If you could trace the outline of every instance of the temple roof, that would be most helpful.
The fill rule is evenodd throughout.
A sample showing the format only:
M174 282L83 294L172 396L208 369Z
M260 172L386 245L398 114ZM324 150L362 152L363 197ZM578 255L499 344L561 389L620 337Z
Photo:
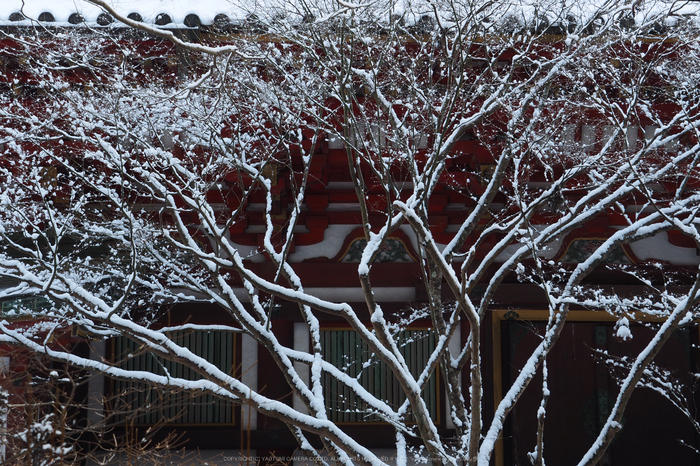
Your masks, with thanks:
M216 18L224 18L232 20L243 19L254 12L254 8L247 12L229 2L220 0L112 0L112 4L118 12L149 24L174 27L208 25L213 24ZM82 0L1 0L0 5L0 25L21 25L37 21L62 25L81 24L105 26L105 16L103 10ZM256 4L250 2L251 6Z
M334 9L324 2L304 2L302 8L293 0L108 0L116 11L134 20L167 28L193 27L241 23L253 15L258 18L285 16L293 21L306 21L308 10L302 11L307 8L313 9L315 18L329 18ZM39 22L59 26L81 25L96 26L118 25L101 9L85 0L0 0L0 26L24 26L35 25ZM602 11L610 13L611 9L606 0L580 0L555 8L542 8L548 0L501 0L491 3L481 11L480 17L486 24L513 19L527 25L537 18L546 18L552 24L569 21L572 17L579 24L585 24L593 18L600 17ZM634 7L636 24L666 23L669 27L675 25L679 20L693 22L695 27L700 27L700 2L689 2L679 5L662 1L648 2ZM407 24L418 23L423 15L435 13L430 2L397 0L383 5L376 4L376 14L380 17L403 16ZM443 20L449 23L451 18L447 10ZM612 10L625 6L623 1Z

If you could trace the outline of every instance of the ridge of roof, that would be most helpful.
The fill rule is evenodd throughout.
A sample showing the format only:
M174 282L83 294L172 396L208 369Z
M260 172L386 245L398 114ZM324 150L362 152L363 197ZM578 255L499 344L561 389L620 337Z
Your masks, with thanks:
M117 11L126 15L132 15L146 23L168 26L182 27L214 24L216 18L226 18L234 21L246 18L249 14L240 8L221 0L113 0L112 3ZM85 1L76 0L3 0L0 3L0 25L25 25L37 22L51 23L60 26L70 26L80 24L105 26L106 14L102 9Z
M240 25L253 15L261 18L292 14L305 23L307 16L315 17L322 21L333 16L337 12L322 0L311 0L302 8L293 0L108 0L114 9L121 14L135 20L165 28L194 28L202 26ZM31 26L40 23L56 26L103 26L128 27L112 20L108 14L88 0L0 0L0 27L17 26ZM483 19L492 24L496 14L503 20L514 19L523 24L544 18L555 22L567 22L570 17L582 20L579 24L584 24L597 16L602 9L606 11L606 0L575 0L570 5L552 9L553 0L498 0L483 11L489 11ZM665 18L662 22L672 26L681 18L693 18L696 27L700 27L700 1L690 0L681 6L671 5L665 0L651 1L634 9L636 18L640 18L644 23ZM407 24L420 24L425 14L432 14L434 10L422 8L422 1L388 0L384 6L378 6L377 14L386 18L407 15ZM318 16L309 14L305 8L318 8ZM615 15L615 9L607 6L607 10ZM447 16L443 19L449 22L451 18ZM548 9L541 8L548 5Z

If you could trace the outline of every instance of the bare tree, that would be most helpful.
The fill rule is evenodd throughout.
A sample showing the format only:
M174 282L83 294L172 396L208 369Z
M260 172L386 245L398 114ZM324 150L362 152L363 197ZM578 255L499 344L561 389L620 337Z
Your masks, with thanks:
M80 36L49 31L15 38L15 53L23 55L32 99L4 92L0 109L4 147L0 201L0 278L12 280L0 297L41 296L49 303L40 310L20 306L16 315L36 319L36 325L17 327L3 320L1 340L75 366L126 380L146 380L164 387L211 393L286 423L306 455L324 462L313 438L340 463L380 463L380 459L332 417L337 393L326 389L332 383L346 388L355 396L351 409L387 422L394 429L398 463L405 463L417 440L433 463L489 464L508 416L539 372L543 392L532 462L544 465L544 436L549 396L547 358L560 337L572 308L597 310L618 320L618 335L626 336L632 322L661 321L654 336L630 364L608 416L580 464L597 464L619 430L629 397L672 332L695 321L700 293L698 269L672 284L654 267L610 262L623 248L669 231L699 245L697 49L693 24L680 4L639 5L610 0L596 4L430 2L408 6L392 2L291 2L256 11L239 31L222 24L226 43L189 42L182 36L129 19L105 0L91 0L125 25L151 35L148 39L119 41L100 29ZM308 216L328 170L324 156L331 150L344 150L343 183L350 186L362 233L356 275L363 290L364 308L310 292L298 270L295 250L309 230ZM514 280L540 289L547 326L538 344L487 419L484 414L485 334L492 310L502 306L501 285ZM219 331L251 336L275 363L303 410L270 398L172 336L191 331ZM381 304L373 271L399 233L415 244L416 261L426 293L425 305L400 318ZM165 361L188 368L195 376L128 368L113 361L85 358L50 345L52 334L75 325L95 338L126 338ZM339 366L325 351L321 328L326 319L342 322L372 357ZM211 302L228 314L231 324L163 323L161 312L173 303ZM309 333L309 351L286 344L275 331L275 305L293 303ZM563 241L579 228L603 218L616 220L582 257L556 255ZM443 438L423 395L435 373L446 392L455 438ZM608 267L646 287L645 296L630 296L586 280ZM367 388L361 374L381 365L403 393L398 403ZM405 349L416 338L434 339L424 366L412 370ZM179 71L169 69L167 59L143 64L145 41L162 57L180 57ZM231 237L255 230L259 243L245 246ZM406 334L417 319L429 320L429 330L419 335Z
M75 371L63 364L55 364L43 357L18 349L3 353L13 360L14 369L3 381L0 402L0 444L2 448L1 464L20 464L42 466L84 463L100 464L163 464L174 459L183 464L201 464L194 452L185 452L182 448L184 437L172 432L157 439L159 431L169 421L177 420L177 414L170 419L163 418L149 426L138 429L133 427L138 419L139 412L135 410L120 410L119 402L121 398L139 396L138 389L145 390L143 386L114 394L112 399L106 399L105 404L114 407L106 412L102 412L96 422L86 412L93 408L87 399L89 375L82 371ZM164 409L161 405L152 409Z

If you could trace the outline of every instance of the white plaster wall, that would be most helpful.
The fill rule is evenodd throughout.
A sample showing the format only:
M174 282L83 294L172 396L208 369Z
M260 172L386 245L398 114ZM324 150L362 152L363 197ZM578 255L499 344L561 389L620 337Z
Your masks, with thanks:
M253 391L257 391L258 387L258 345L257 341L247 334L243 334L241 344L241 382L247 386ZM257 430L257 412L249 406L245 404L241 406L241 430Z

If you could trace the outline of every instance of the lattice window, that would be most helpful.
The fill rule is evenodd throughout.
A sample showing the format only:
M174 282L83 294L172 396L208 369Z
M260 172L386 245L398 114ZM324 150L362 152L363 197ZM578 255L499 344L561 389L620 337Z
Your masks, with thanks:
M130 381L112 380L112 411L117 423L147 424L165 423L172 424L235 424L234 403L208 393L201 393L194 394L184 391L167 390L144 383ZM174 377L196 380L202 378L195 371L179 363L168 361L143 350L138 343L125 337L118 337L113 340L113 353L116 366L128 370L139 370L161 375L169 374ZM232 374L235 366L235 334L230 332L210 331L175 332L170 336L175 342L188 348L194 353L206 359L225 372Z
M52 303L48 299L41 296L24 296L0 301L0 316L6 317L10 317L29 312L36 312L44 310L48 310L52 307Z
M369 392L396 408L400 406L406 398L396 378L382 361L373 355L367 346L353 330L323 330L322 335L323 358L345 371L349 375L358 379ZM381 418L372 413L364 402L348 386L325 374L323 382L324 392L330 419L335 422L347 423L362 422L382 422ZM417 377L426 366L430 355L435 347L435 334L426 330L407 330L400 333L399 338L401 351L413 375ZM423 393L431 417L437 421L438 405L437 376L432 374Z

